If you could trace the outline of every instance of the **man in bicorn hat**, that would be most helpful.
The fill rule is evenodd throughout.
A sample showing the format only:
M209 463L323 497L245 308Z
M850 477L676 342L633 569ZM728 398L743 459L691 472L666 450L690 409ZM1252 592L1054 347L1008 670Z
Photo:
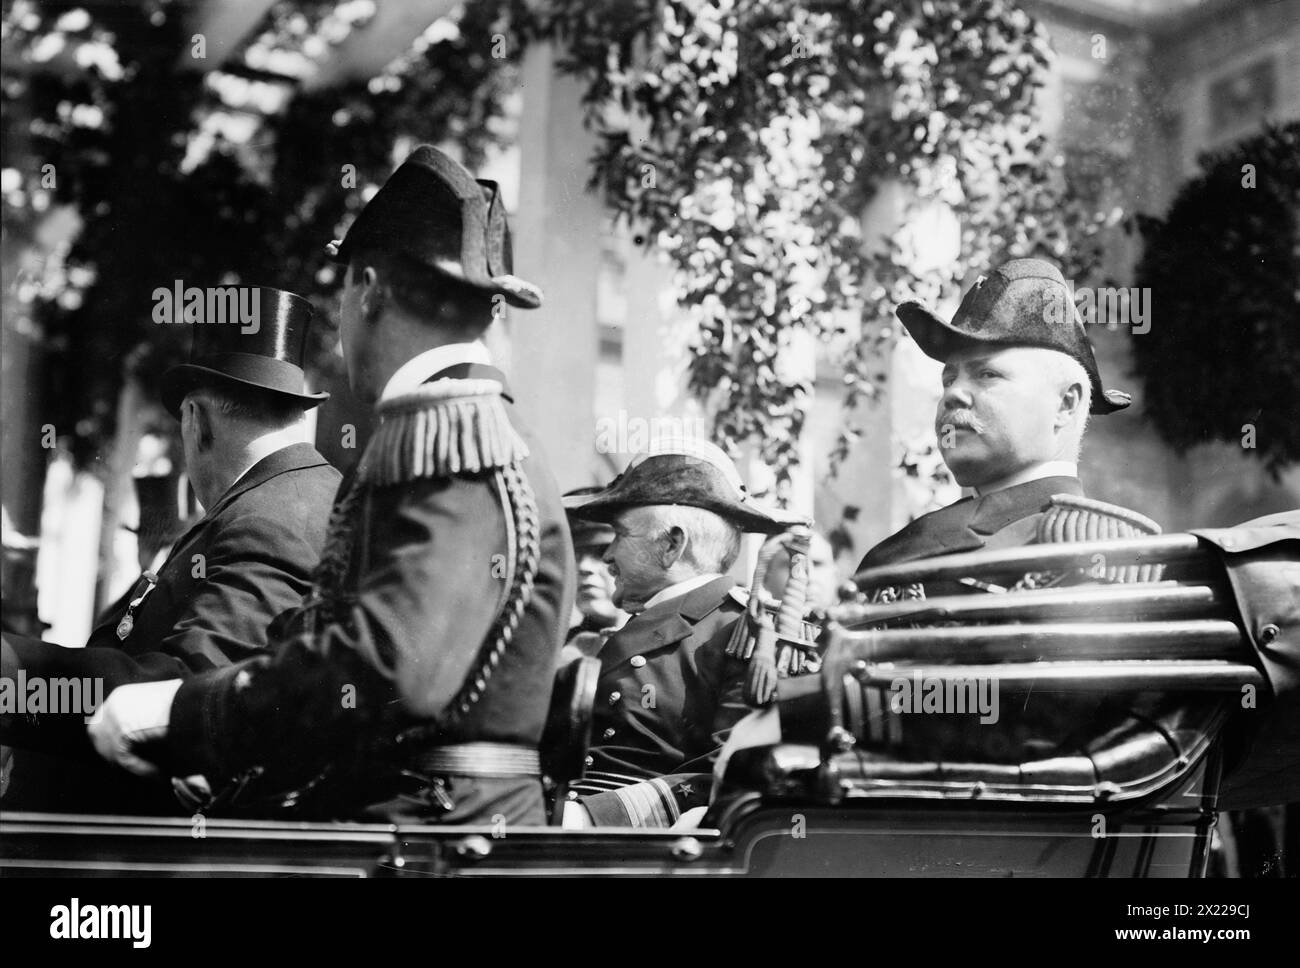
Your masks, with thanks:
M190 360L163 373L161 395L166 409L179 420L187 474L206 513L176 541L156 575L147 572L124 597L101 616L84 648L63 648L50 643L6 635L2 646L5 679L92 681L102 697L121 685L187 676L230 665L265 651L268 626L277 615L302 603L323 548L328 516L341 476L305 439L304 413L328 397L328 393L307 393L302 363L313 310L306 299L278 289L258 288L244 292L246 308L255 311L256 326L199 321L193 326ZM106 766L95 756L84 729L87 710L0 715L0 739L21 748L5 806L11 809L96 810L129 813L174 812L179 806L166 783L144 781Z
M670 826L683 810L700 804L707 795L710 763L732 726L751 710L744 700L746 662L727 653L736 621L744 613L746 597L726 573L736 560L744 532L776 533L796 521L783 513L759 507L748 497L733 463L714 444L694 439L669 440L634 461L606 490L572 508L578 518L611 524L615 535L604 556L615 579L613 602L633 616L600 647L601 668L592 725L592 743L585 777L570 788L581 798L566 806L566 826Z
M1072 520L1104 523L1097 537L1150 533L1159 528L1140 514L1085 499L1078 475L1078 462L1088 415L1107 415L1129 406L1129 395L1103 387L1093 349L1058 268L1040 259L1015 259L982 277L967 291L951 323L915 301L900 304L896 314L924 352L944 364L935 428L941 454L956 481L974 493L949 506L922 516L868 551L858 571L954 553L1020 545L1038 540L1044 517L1055 505L1080 511ZM879 600L971 590L962 586L926 589L891 586L875 590Z
M134 771L152 771L137 744L151 738L163 748L156 761L171 772L204 774L218 791L243 809L272 812L292 803L300 816L445 823L540 824L545 820L537 749L573 599L573 555L559 491L535 440L521 424L503 375L493 367L481 338L502 301L524 309L540 305L539 290L511 274L510 240L496 183L478 181L458 163L430 146L419 146L368 204L332 254L347 269L341 299L341 337L351 385L361 399L377 404L378 425L352 477L341 486L320 571L305 607L289 615L276 636L276 654L181 682L130 687L110 695L90 732L100 754Z

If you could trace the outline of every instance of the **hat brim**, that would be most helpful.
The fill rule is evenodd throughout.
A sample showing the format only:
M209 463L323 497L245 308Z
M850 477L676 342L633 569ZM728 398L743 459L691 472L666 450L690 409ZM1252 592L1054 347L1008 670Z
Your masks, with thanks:
M330 398L329 392L301 393L234 376L219 370L195 364L181 364L166 370L160 380L160 396L164 406L173 417L179 418L180 407L186 395L199 387L220 384L256 389L299 404L305 410L314 408Z
M508 274L479 279L469 276L461 262L453 260L437 260L424 263L430 270L470 287L496 295L501 295L510 306L522 309L535 309L541 306L543 298L540 288L516 276ZM351 259L352 247L349 241L354 231L349 231L348 236L340 243L332 242L325 247L330 260L345 267Z
M957 329L920 302L908 301L897 306L895 314L924 353L935 361L946 362L951 355L962 350L982 346L1039 346L1061 352L1060 346L981 338ZM1127 408L1131 402L1131 395L1122 391L1104 388L1090 375L1093 390L1090 414L1105 415Z
M768 509L745 503L703 499L690 502L662 502L666 505L689 506L711 511L738 526L747 533L777 534L797 525L806 525L812 523L805 517L774 509ZM654 502L642 500L628 500L613 491L593 497L580 505L566 505L566 509L577 518L612 525L623 512L639 507L651 506Z

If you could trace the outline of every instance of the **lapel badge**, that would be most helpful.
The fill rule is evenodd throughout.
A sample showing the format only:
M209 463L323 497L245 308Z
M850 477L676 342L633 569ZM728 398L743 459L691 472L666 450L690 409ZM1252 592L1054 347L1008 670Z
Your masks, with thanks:
M116 634L120 641L124 641L132 632L134 625L134 612L147 596L157 586L158 576L154 573L146 570L137 580L132 590L132 594L125 613L116 628Z

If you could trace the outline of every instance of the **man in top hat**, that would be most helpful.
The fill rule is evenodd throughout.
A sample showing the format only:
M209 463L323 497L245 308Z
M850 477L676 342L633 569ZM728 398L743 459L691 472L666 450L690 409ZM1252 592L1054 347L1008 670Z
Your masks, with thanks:
M926 354L943 363L943 388L934 423L942 456L957 482L974 494L919 518L868 551L858 571L953 553L1026 544L1034 540L1044 515L1055 505L1071 504L1105 516L1119 527L1141 534L1156 528L1149 520L1120 508L1085 502L1077 468L1088 415L1108 415L1129 406L1128 394L1103 387L1093 349L1058 268L1038 258L1007 261L967 291L951 323L914 301L897 308L898 317ZM959 586L941 589L887 587L877 590L883 599L970 590Z
M155 575L146 572L128 594L101 616L84 649L5 635L2 674L13 682L64 679L95 682L93 692L102 697L121 685L187 676L230 665L266 650L268 626L274 617L302 601L323 548L328 515L341 476L305 439L304 413L329 395L306 392L302 360L313 311L304 298L277 289L259 288L243 294L257 318L257 327L204 322L193 325L190 361L165 372L160 393L167 410L179 420L187 474L206 513L175 544ZM163 813L177 809L170 787L160 781L149 783L108 768L94 756L85 728L87 709L32 715L0 714L0 739L22 748L5 807Z
M444 823L541 824L545 819L537 748L573 600L574 559L558 489L535 440L520 421L503 374L493 366L480 339L502 302L524 309L541 304L538 290L512 274L509 235L496 183L478 181L458 163L432 147L420 146L364 208L333 255L346 269L341 300L341 338L350 381L359 398L376 404L378 424L352 478L341 486L320 570L306 605L278 624L274 654L182 681L128 687L111 694L89 731L101 755L131 770L205 775L223 803L261 812L292 804L301 816Z
M612 525L615 537L603 556L615 579L613 602L633 616L606 641L596 656L601 660L588 769L583 779L572 787L582 798L566 808L566 825L633 826L670 826L683 809L696 805L707 794L709 763L732 726L750 711L743 698L747 664L726 651L736 622L744 611L746 599L726 573L736 560L744 532L774 533L784 530L794 519L758 506L748 497L733 463L714 444L694 439L669 440L636 459L606 490L572 508L579 518Z

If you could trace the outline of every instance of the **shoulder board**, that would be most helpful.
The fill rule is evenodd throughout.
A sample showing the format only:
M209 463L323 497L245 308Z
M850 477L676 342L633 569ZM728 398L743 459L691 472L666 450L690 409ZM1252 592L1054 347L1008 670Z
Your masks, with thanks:
M1052 543L1109 540L1160 534L1161 530L1158 524L1145 516L1117 505L1069 494L1056 494L1051 497L1045 512L1037 524L1036 543Z
M483 379L444 379L423 385L411 392L381 402L376 409L380 422L364 454L357 474L367 484L386 485L422 478L473 474L505 467L528 456L528 449L508 418L503 401L501 382Z

